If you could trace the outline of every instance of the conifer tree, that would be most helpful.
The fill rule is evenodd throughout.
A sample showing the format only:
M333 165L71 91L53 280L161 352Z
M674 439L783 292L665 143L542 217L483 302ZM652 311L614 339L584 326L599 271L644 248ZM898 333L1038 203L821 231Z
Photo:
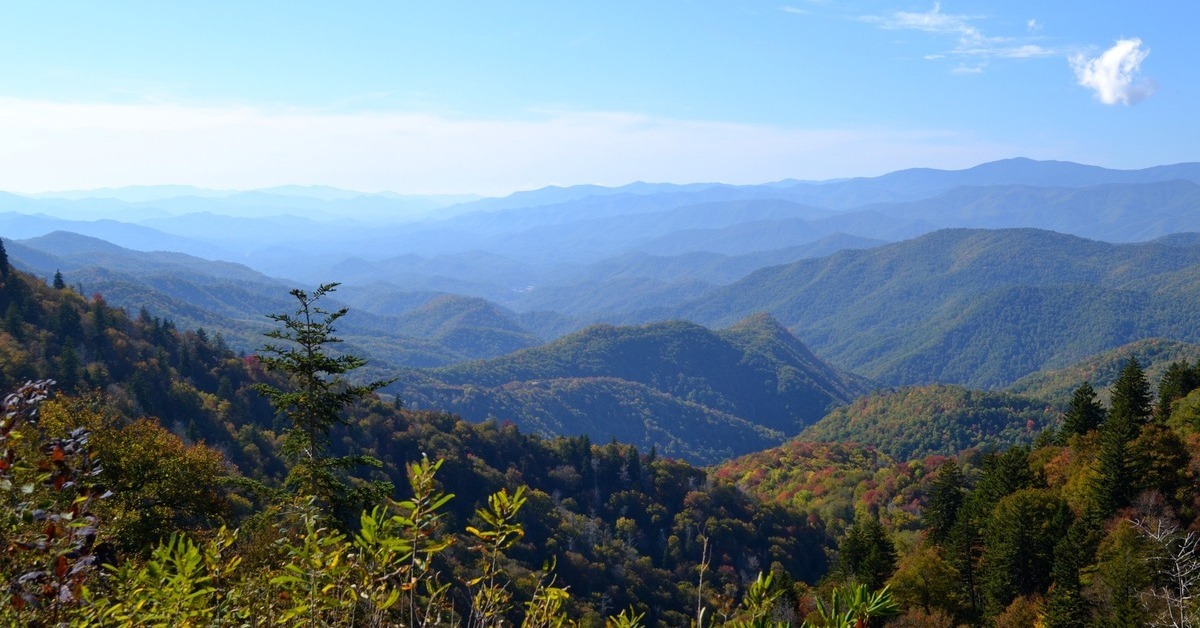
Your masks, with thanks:
M1105 413L1104 409L1096 399L1096 392L1088 381L1075 390L1068 409L1064 416L1063 423L1058 435L1058 444L1065 444L1071 435L1083 435L1100 427L1104 419Z
M1093 519L1104 519L1130 504L1139 491L1144 461L1133 444L1150 415L1150 386L1137 360L1131 356L1113 387L1112 402L1108 416L1100 431L1100 446L1096 460L1096 474L1092 484L1091 515Z
M873 590L881 589L896 568L896 549L887 532L876 515L862 517L848 530L839 547L838 565L843 574Z
M63 276L59 270L56 271L53 277L52 287L58 290L62 290L66 287Z
M1123 368L1112 390L1112 399L1110 411L1110 419L1114 417L1127 417L1136 425L1144 424L1151 414L1151 397L1150 386L1140 365L1135 358L1131 357Z
M280 449L291 464L285 485L298 493L316 498L325 507L341 511L368 501L377 500L390 491L390 487L379 485L353 488L344 481L343 475L349 468L359 465L380 466L379 461L368 456L335 456L330 451L331 442L330 431L337 425L346 423L342 410L368 396L390 382L376 381L363 385L351 385L342 376L365 364L365 360L352 354L333 355L327 352L328 345L341 342L334 334L334 323L348 312L345 308L330 312L318 306L317 301L336 288L337 283L320 285L312 294L299 289L289 292L299 303L293 314L269 314L268 318L281 324L282 328L266 332L268 338L283 341L288 345L269 343L263 347L262 363L269 369L282 372L290 381L291 387L286 391L268 384L256 384L255 389L268 398L274 408L292 421Z
M1165 422L1170 416L1172 403L1186 396L1200 386L1200 362L1193 366L1186 360L1171 363L1161 378L1158 389L1158 403L1156 417L1160 422Z
M1100 445L1096 460L1096 474L1092 483L1091 515L1103 520L1131 502L1136 494L1140 476L1132 445L1139 433L1137 425L1132 417L1125 413L1112 413L1100 431Z
M941 544L947 540L958 516L964 501L964 492L962 475L954 459L948 459L939 469L930 494L929 503L924 512L924 518L928 532L928 539L934 543Z
M1054 559L1054 548L1069 526L1070 512L1065 503L1050 489L1024 489L1006 496L996 505L985 526L983 560L984 588L989 606L994 612L1004 609L1017 597L1040 593L1049 586Z
M9 259L3 242L3 238L0 238L0 279L7 279L9 275Z
M984 471L975 489L975 496L979 503L984 514L989 511L1004 497L1018 490L1033 486L1039 480L1030 467L1028 447L1010 447L1010 448L987 459L984 464Z
M1076 521L1054 547L1054 561L1051 573L1053 583L1046 597L1044 623L1047 628L1085 628L1089 618L1089 606L1083 595L1083 588L1080 578L1080 570L1090 562L1091 548L1087 538L1089 532L1082 521Z

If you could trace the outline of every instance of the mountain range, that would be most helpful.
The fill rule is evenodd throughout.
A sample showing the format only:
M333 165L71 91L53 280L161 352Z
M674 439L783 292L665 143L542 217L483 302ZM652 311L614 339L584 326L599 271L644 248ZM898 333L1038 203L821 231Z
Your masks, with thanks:
M241 192L162 187L57 194L34 198L0 194L0 231L13 263L48 280L57 270L74 289L123 308L218 333L235 349L249 354L261 347L269 313L288 311L290 288L341 281L331 306L350 308L339 329L347 350L370 357L369 376L400 377L392 390L407 404L453 410L477 420L511 420L541 434L587 434L661 448L662 454L709 462L783 441L876 386L960 386L997 392L1010 387L1058 404L1081 371L1103 378L1111 369L1078 366L1106 352L1187 357L1200 338L1196 328L1200 270L1200 163L1121 171L1069 163L1011 159L957 171L913 169L876 177L823 182L786 181L740 186L709 183L548 188L492 199L365 194L325 188L286 188Z

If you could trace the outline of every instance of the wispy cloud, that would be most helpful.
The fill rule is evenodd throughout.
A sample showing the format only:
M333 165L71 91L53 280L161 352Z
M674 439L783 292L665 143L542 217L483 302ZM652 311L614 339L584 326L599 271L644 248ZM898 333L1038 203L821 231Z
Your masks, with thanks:
M779 10L788 13L796 14L801 15L807 15L811 12L805 9L789 5L783 5L779 7Z
M982 36L977 29L969 24L971 17L966 15L948 14L941 12L940 2L935 2L931 11L923 12L897 11L888 16L881 17L869 16L865 19L874 22L887 29L897 29L918 30L931 33L958 34L969 39L977 39Z
M922 12L898 11L886 15L864 16L863 20L887 30L907 30L923 32L940 36L951 36L955 38L955 45L942 53L923 55L926 60L939 59L947 56L972 57L982 60L993 58L1023 59L1053 56L1061 53L1030 41L1007 36L986 35L975 23L985 19L979 16L943 12L940 2L935 2L931 10ZM957 73L977 73L983 68L983 63L959 64L952 72ZM1027 29L1041 28L1034 19L1027 22Z
M1090 57L1083 54L1076 54L1070 58L1070 63L1075 72L1078 84L1093 90L1095 97L1103 103L1109 105L1122 104L1127 105L1137 103L1151 95L1154 90L1154 84L1147 80L1138 80L1141 64L1149 54L1151 50L1142 48L1142 41L1136 38L1118 40L1113 46L1098 56Z
M619 184L637 180L747 183L786 178L825 178L875 174L912 166L961 167L1014 154L1016 148L980 142L977 137L936 130L902 130L882 128L803 128L664 118L625 112L542 111L511 119L468 119L414 112L335 113L313 110L159 104L68 103L0 98L0 190L28 192L142 184L181 183L217 188L254 188L293 183L326 184L367 191L388 189L416 193L463 192L500 193L552 184L596 183Z

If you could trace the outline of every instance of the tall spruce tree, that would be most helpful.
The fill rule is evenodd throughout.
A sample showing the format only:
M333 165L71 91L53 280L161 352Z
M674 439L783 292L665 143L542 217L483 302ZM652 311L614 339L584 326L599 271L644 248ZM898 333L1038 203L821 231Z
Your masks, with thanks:
M1080 576L1081 569L1090 563L1094 550L1094 544L1089 542L1088 538L1091 533L1081 520L1072 524L1065 534L1054 547L1054 561L1051 573L1053 583L1046 596L1044 621L1046 628L1084 628L1088 623L1090 614L1089 605L1083 595L1083 587Z
M1150 415L1150 386L1137 360L1131 356L1113 387L1112 400L1109 414L1100 431L1100 445L1096 460L1096 474L1092 483L1091 517L1103 519L1115 514L1118 510L1130 504L1140 490L1143 461L1133 444Z
M0 238L0 279L7 279L9 275L9 260L7 252L4 245L3 238Z
M1138 426L1129 414L1111 414L1100 431L1100 444L1095 463L1096 472L1091 487L1091 515L1101 520L1105 519L1131 503L1137 492L1139 472L1136 456L1132 446L1139 433Z
M345 408L369 396L390 382L378 380L361 386L346 382L343 375L366 364L363 358L348 354L334 355L327 352L327 346L341 341L334 334L334 323L348 312L345 308L330 312L318 306L316 302L335 289L338 283L320 285L312 294L297 289L290 292L299 304L292 314L269 314L268 318L283 326L264 334L287 345L269 343L263 346L261 360L268 369L281 372L290 380L287 390L267 384L256 384L254 389L268 398L273 408L292 422L283 439L281 451L291 464L285 485L299 494L316 498L319 504L343 515L369 501L376 501L391 491L389 486L378 483L351 485L345 478L347 470L358 465L381 466L379 461L369 456L336 456L331 453L331 429L346 422L343 412Z
M1050 585L1055 548L1070 524L1070 512L1066 504L1053 490L1029 488L1017 491L1001 499L994 508L985 526L982 563L983 587L989 608L995 612L1002 610L1018 597L1041 593Z
M1171 363L1160 380L1158 388L1158 403L1156 417L1160 422L1165 422L1170 416L1172 403L1186 396L1200 386L1200 362L1193 366L1186 360Z
M944 543L949 537L963 504L965 495L962 475L954 459L950 459L941 465L932 487L929 502L923 513L929 541L938 544Z
M1074 435L1082 435L1099 428L1105 418L1105 411L1096 398L1096 392L1088 381L1075 390L1068 409L1064 416L1063 422L1057 438L1059 444L1066 444L1070 437Z
M896 570L896 553L895 546L883 525L875 515L860 517L847 533L839 545L838 568L846 577L875 590L882 588L886 581Z
M1110 413L1110 418L1117 417L1127 417L1136 425L1144 424L1151 415L1151 391L1149 383L1139 363L1134 357L1130 357L1113 386Z

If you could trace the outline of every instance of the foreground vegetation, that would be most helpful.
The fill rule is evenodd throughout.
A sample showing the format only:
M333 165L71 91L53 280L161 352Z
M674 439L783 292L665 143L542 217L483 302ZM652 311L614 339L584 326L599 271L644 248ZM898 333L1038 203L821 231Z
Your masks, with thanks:
M64 288L47 287L4 267L1 304L7 312L0 347L19 361L5 363L5 372L31 376L29 385L7 380L0 428L0 534L1 620L11 625L399 625L538 626L835 625L887 621L903 626L995 625L1000 626L1179 625L1196 620L1194 574L1200 573L1193 530L1200 507L1195 474L1200 462L1200 367L1182 361L1163 372L1157 402L1137 361L1127 361L1104 407L1090 386L1079 386L1059 427L1041 432L1032 445L900 461L866 445L795 443L709 471L615 442L597 446L584 437L542 440L497 423L471 424L442 413L408 411L372 392L385 382L352 387L340 378L360 362L337 351L332 327L342 313L319 310L321 290L296 293L297 311L276 317L275 343L257 356L236 356L199 332L179 332L163 321L135 320Z

